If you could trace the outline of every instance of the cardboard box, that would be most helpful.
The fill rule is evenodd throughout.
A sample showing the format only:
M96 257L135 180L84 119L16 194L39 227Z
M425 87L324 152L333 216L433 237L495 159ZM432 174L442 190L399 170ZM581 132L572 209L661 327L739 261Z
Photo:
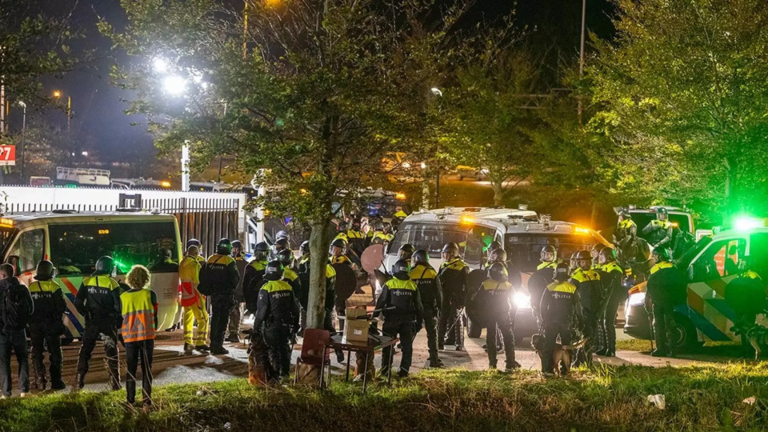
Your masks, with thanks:
M369 328L370 324L367 319L346 319L345 326L344 335L347 340L350 341L367 342L368 338Z
M364 306L355 306L351 307L347 307L345 312L345 316L348 321L359 319L363 319L367 318L367 308Z

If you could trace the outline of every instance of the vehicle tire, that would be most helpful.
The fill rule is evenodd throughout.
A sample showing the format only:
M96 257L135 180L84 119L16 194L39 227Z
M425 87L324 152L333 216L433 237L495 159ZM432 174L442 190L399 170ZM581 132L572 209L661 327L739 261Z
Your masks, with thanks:
M473 322L472 320L468 318L467 333L470 338L480 338L481 336L482 331L483 327L482 327L477 323Z
M75 338L61 338L61 346L67 346L73 343L74 339Z
M697 348L701 346L701 342L699 341L696 329L692 321L686 316L676 313L674 317L676 325L675 332L675 337L672 343L673 347L678 351L689 351Z

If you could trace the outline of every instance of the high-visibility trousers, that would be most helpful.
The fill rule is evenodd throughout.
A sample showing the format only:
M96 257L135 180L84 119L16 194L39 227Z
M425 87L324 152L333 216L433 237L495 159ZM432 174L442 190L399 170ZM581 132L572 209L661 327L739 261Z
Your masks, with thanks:
M184 339L184 343L196 346L202 346L207 344L209 320L209 316L207 310L204 296L198 296L197 302L184 308L183 323ZM197 323L197 330L196 335L194 330L195 320Z

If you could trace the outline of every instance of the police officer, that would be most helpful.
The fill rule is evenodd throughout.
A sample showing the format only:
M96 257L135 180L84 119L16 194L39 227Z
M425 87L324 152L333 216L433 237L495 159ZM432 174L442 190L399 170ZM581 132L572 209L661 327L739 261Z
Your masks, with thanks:
M277 256L281 251L285 250L289 250L289 241L287 237L280 237L282 238L277 238L274 244L270 250L270 260L278 259Z
M412 269L410 273L411 280L415 282L418 288L423 308L423 319L428 341L429 361L429 367L443 367L443 362L439 359L438 354L437 322L443 301L443 297L441 284L436 271L429 263L428 251L422 249L415 251L412 257Z
M84 277L76 297L75 305L77 310L85 319L85 326L82 345L79 354L77 369L77 390L83 388L92 353L97 341L102 337L109 371L111 388L115 390L120 389L119 361L117 344L118 340L118 330L122 324L120 301L121 288L118 282L111 277L114 266L114 260L109 256L103 256L96 261L94 273L90 276Z
M206 304L206 298L198 290L202 265L200 259L198 246L189 243L186 256L182 260L179 266L179 271L181 298L181 305L184 309L183 316L183 328L184 348L185 354L191 354L193 350L203 351L204 352L209 350L207 343L208 336L209 316ZM194 325L197 321L197 330L196 335Z
M389 242L388 236L384 232L384 225L381 221L377 221L374 225L374 229L370 240L370 244L374 245L379 244L385 244Z
M361 255L365 247L365 241L366 237L361 228L361 221L358 219L354 219L350 228L347 232L348 246L359 256Z
M414 329L420 329L423 318L423 307L418 287L410 278L411 269L408 260L400 259L391 267L393 278L387 281L382 288L382 292L377 301L374 316L384 315L384 323L382 329L383 334L390 337L399 337L402 349L402 356L398 373L398 377L407 377L412 363ZM387 365L393 347L389 346L382 350L382 363L381 374L385 376L388 372Z
M615 321L619 305L625 301L627 297L627 290L622 286L622 282L624 275L624 270L617 264L615 250L611 248L605 247L599 252L599 271L605 292L604 307L602 311L599 323L599 327L601 336L601 343L596 354L610 357L615 356L616 338Z
M251 312L255 311L257 297L264 271L268 262L269 247L267 243L262 241L255 245L253 255L245 269L243 277L244 300L246 301L246 306ZM257 282L253 288L255 289L250 292L253 308L248 307L248 291L252 289L252 283L256 277Z
M210 294L212 313L210 329L211 353L215 355L220 355L230 353L223 346L224 338L227 330L229 315L235 304L234 292L240 280L236 262L230 255L232 246L228 238L223 238L218 242L216 254L212 255L207 261L201 272L201 284L205 284L205 292Z
M574 318L580 318L582 309L580 303L577 287L568 281L568 265L562 263L556 265L553 274L553 282L547 286L542 296L540 306L543 331L545 341L541 356L542 360L542 373L547 374L552 374L558 365L553 364L553 358L555 346L559 337L563 345L570 345L574 323Z
M301 307L301 316L300 321L301 327L298 335L303 336L303 331L306 327L306 322L308 302L310 282L310 245L309 241L303 241L299 249L301 255L298 260L296 272L298 274L300 290L295 290L295 295L297 298ZM334 279L335 277L335 269L334 271Z
M241 278L235 291L235 304L229 317L228 333L227 341L234 343L240 343L240 325L242 317L242 309L244 300L243 287L244 278ZM238 272L241 276L244 275L246 267L248 263L245 258L242 244L240 240L233 240L232 247L231 257L235 260Z
M739 273L738 277L730 281L726 287L724 297L728 305L732 308L736 315L735 326L738 333L741 337L745 357L754 357L754 350L749 341L748 333L756 327L761 328L756 322L757 315L762 313L765 308L766 292L766 284L763 279L761 273L765 273L765 269L757 265L752 257L740 255L738 266Z
M295 296L298 291L299 293L302 289L298 274L291 268L291 266L294 260L292 251L288 249L284 249L277 255L277 259L283 267L284 271L283 275L283 279L290 284L293 290Z
M412 244L406 243L401 246L398 251L398 260L405 260L410 261L413 254L415 250L414 246Z
M347 229L348 225L346 221L342 220L338 222L337 230L337 234L334 238L333 242L336 242L336 240L342 240L346 243L350 243L347 234Z
M577 364L581 364L585 362L591 365L591 355L595 352L597 344L597 333L598 321L604 296L602 283L599 273L592 269L592 258L590 252L586 250L581 250L576 253L575 258L575 263L577 267L572 271L570 283L577 287L583 311L583 334L587 341L584 347L580 349L577 355Z
M343 264L351 266L351 262L345 254L347 245L346 241L340 238L336 238L331 245L331 256L329 260L332 265L339 264Z
M617 248L618 249L623 250L628 246L635 242L637 235L637 225L632 219L631 214L628 210L622 209L619 214L617 225L613 235L613 241Z
M270 381L275 381L288 376L290 371L291 355L290 341L298 329L299 307L290 284L283 279L284 267L279 261L274 260L269 262L266 268L264 277L266 281L259 290L256 313L254 324L254 329L263 329L264 341L267 343L271 369L267 373Z
M440 267L439 276L441 287L443 291L443 303L441 310L438 331L438 350L444 349L444 344L454 344L456 350L460 351L464 349L463 309L467 291L467 279L469 268L459 255L459 246L455 243L447 243L442 250L443 262Z
M685 303L686 297L687 283L683 275L670 261L669 252L664 248L653 249L653 257L656 263L651 269L647 285L647 295L651 301L653 320L653 327L657 348L650 354L655 357L674 357L675 352L673 344L675 332L674 309L676 305Z
M385 237L386 243L390 243L393 239L394 235L392 231L392 224L389 222L384 222L383 225L383 231L382 231Z
M543 325L540 307L542 297L548 285L552 283L557 265L557 249L552 245L545 245L540 252L540 263L529 279L528 284L528 289L531 300L531 307L533 315L537 321L538 326L540 331L543 330Z
M643 228L643 232L647 237L649 242L654 249L659 248L663 248L668 249L672 247L673 231L673 227L671 223L668 219L668 211L663 207L659 207L656 212L657 218L649 223L646 227Z
M35 382L37 390L45 390L47 382L44 360L44 347L47 346L49 353L51 386L52 390L60 390L66 387L61 377L62 373L62 361L61 338L65 330L62 317L66 310L66 303L60 286L53 280L55 273L54 265L51 261L43 260L37 266L35 280L29 287L34 305L34 310L29 325L32 348L33 368L35 375Z
M489 368L495 370L497 366L497 359L496 334L498 329L502 336L506 357L506 370L510 371L521 366L515 360L513 325L513 319L516 309L513 302L514 288L507 280L507 273L503 264L495 262L488 269L488 279L482 283L473 297L477 302L478 308L484 316L484 326L487 330L486 339L487 351L489 362Z

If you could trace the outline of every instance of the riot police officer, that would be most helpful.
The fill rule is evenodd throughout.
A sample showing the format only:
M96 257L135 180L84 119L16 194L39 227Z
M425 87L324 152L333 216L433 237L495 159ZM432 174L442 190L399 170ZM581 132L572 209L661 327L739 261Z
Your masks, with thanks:
M61 338L65 331L62 317L66 310L66 303L60 286L54 281L55 269L52 261L44 260L37 265L35 280L29 287L34 305L33 313L29 325L32 348L33 368L35 375L35 383L38 390L45 390L47 384L44 360L44 346L48 347L50 365L51 390L63 390L66 386L61 377L62 373L62 361Z
M648 242L652 245L654 249L659 248L663 248L668 249L672 247L673 231L673 227L671 223L668 219L668 213L667 209L663 207L659 207L656 212L657 218L649 223L646 227L643 228L643 233L648 237Z
M393 278L386 282L382 288L382 292L377 301L374 316L384 315L384 323L382 329L383 334L390 337L399 337L402 348L402 356L398 373L399 377L407 377L412 363L414 329L420 329L423 317L423 308L419 290L414 282L410 278L410 266L407 260L400 259L391 267ZM393 347L389 346L382 350L382 365L381 374L385 376L388 372L386 359L390 358Z
M637 225L632 219L631 213L627 209L622 209L619 214L617 225L613 235L613 241L617 249L623 250L628 246L635 242L637 235Z
M438 354L437 321L440 314L440 309L443 302L442 289L437 273L429 263L428 251L421 249L414 252L412 259L412 269L410 273L410 278L418 287L423 309L423 316L424 326L427 334L429 355L429 367L443 367L443 362L439 359Z
M235 291L235 304L229 317L227 342L240 343L240 325L242 317L242 306L244 301L243 284L244 278L241 278ZM232 243L232 248L231 257L235 260L238 272L241 276L244 275L248 263L245 258L241 241L235 239Z
M653 327L657 348L650 354L655 357L674 357L674 347L673 343L675 334L674 306L685 303L686 299L687 282L682 274L670 261L669 252L664 248L658 248L653 251L653 257L656 263L651 269L647 285L647 295L651 303L653 319Z
M379 244L385 244L389 242L388 236L384 233L384 225L381 221L377 221L374 225L374 229L370 240L370 244L374 245Z
M303 332L306 327L306 322L308 302L310 282L310 244L308 240L301 243L299 250L300 256L297 263L296 272L299 279L299 285L300 289L295 291L294 293L298 300L301 307L300 328L298 335L302 336ZM335 270L334 272L334 279L335 277Z
M590 252L586 250L581 250L575 254L575 262L577 266L572 273L570 282L576 287L580 298L583 311L583 334L587 341L584 347L580 349L577 355L577 363L580 364L584 363L591 364L591 355L595 352L598 322L602 304L604 298L603 285L598 272L592 269L592 258Z
M474 296L478 306L484 317L483 325L487 330L486 338L487 352L489 360L489 368L495 370L497 366L497 357L496 336L497 330L501 333L506 357L506 370L510 371L521 366L515 360L513 324L513 318L516 312L513 300L515 289L507 280L507 273L504 265L496 261L488 269L488 279L481 284Z
M568 265L562 263L556 265L553 274L553 282L547 286L542 296L540 306L544 339L544 347L541 354L542 364L542 373L547 374L553 374L555 367L561 366L553 363L554 350L559 336L562 345L570 345L575 318L581 318L581 307L577 287L568 281Z
M439 276L441 287L443 291L443 303L441 310L438 331L438 349L442 350L445 344L454 344L457 351L463 350L464 346L463 311L467 290L467 279L469 268L459 255L459 246L455 243L447 243L442 250L443 262L440 267Z
M336 240L342 240L346 243L345 244L349 243L349 240L347 234L347 229L348 225L346 221L342 220L338 222L337 230L337 234L334 238L333 242L336 242Z
M601 338L601 342L597 354L610 357L615 356L616 338L615 321L619 305L625 301L627 297L627 292L621 283L624 276L624 271L616 262L616 253L612 248L604 247L599 254L599 270L605 291L604 306L599 319L599 331Z
M274 260L269 262L265 270L264 278L266 281L259 290L256 314L254 322L254 329L263 329L263 336L268 348L270 363L268 378L272 381L289 376L291 359L291 349L290 342L298 329L299 319L299 307L290 284L283 279L284 267L279 261Z
M531 306L533 315L537 321L539 329L543 329L540 307L542 296L548 285L552 283L557 265L557 249L552 245L547 244L540 250L540 263L529 279L528 284L528 289L531 300Z
M280 252L284 250L289 250L289 241L287 237L278 238L270 249L270 260L275 260Z
M200 280L201 278L200 291L209 295L211 299L212 313L210 327L211 353L215 355L229 354L229 351L222 347L228 324L229 315L235 304L234 292L239 282L240 277L235 260L230 256L231 250L231 243L228 239L224 238L218 242L216 254L211 256L201 271Z
M398 250L398 260L405 260L410 261L415 250L414 246L412 244L406 243L401 246Z
M103 337L105 353L106 354L111 387L114 391L120 389L119 361L117 344L118 340L118 330L122 324L122 319L120 299L121 290L120 285L111 275L114 268L114 262L111 256L103 256L97 260L94 273L90 276L84 277L77 295L75 303L76 309L86 320L81 349L80 349L77 368L77 390L83 388L92 353L98 340Z
M253 309L249 308L250 311L255 311L256 300L262 279L264 271L268 262L269 247L267 243L262 241L255 245L253 255L245 269L243 277L243 282L244 296L247 306L249 291L254 278L257 278L258 282L255 287L255 291L250 291Z
M394 235L392 231L392 224L388 222L384 222L383 225L383 231L382 231L385 237L386 243L390 243L393 239Z

